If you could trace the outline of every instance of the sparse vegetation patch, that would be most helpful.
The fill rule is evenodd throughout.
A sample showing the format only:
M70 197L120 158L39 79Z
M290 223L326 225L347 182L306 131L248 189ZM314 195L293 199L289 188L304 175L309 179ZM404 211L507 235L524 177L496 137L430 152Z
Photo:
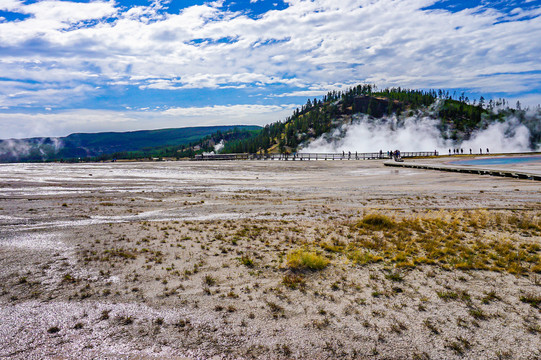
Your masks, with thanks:
M302 249L298 249L290 252L287 256L287 264L289 268L296 270L321 270L328 266L330 262L326 257L320 255L313 251L307 251Z

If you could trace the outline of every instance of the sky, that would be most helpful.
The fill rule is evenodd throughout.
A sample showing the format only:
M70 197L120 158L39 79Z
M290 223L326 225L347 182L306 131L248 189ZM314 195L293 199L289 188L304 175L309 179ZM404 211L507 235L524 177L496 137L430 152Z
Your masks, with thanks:
M541 0L488 1L484 0L234 0L201 1L197 0L120 0L114 1L0 0L0 139L42 136L63 136L76 132L120 131L191 126L250 124L263 125L284 119L309 98L320 97L331 90L344 90L353 85L365 83L376 84L379 88L392 87L465 91L472 98L506 98L513 104L519 99L524 106L541 104Z

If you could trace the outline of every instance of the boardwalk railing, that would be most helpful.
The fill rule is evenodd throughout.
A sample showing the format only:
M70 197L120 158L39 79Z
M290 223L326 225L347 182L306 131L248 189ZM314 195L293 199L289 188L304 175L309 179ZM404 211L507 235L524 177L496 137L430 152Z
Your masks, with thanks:
M288 154L251 154L247 153L237 154L204 154L196 155L194 160L202 161L223 160L305 160L360 160L383 159L393 159L392 153L386 152L363 153L355 152L329 153L300 153ZM437 156L439 152L435 151L430 152L401 152L400 154L402 158Z

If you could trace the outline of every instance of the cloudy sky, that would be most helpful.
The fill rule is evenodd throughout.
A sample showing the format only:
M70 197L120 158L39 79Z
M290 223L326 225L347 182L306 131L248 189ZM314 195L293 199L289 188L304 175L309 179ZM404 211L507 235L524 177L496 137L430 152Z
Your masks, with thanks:
M283 119L297 106L330 90L341 89L360 83L375 83L380 87L441 88L487 98L503 97L530 105L541 104L541 0L488 1L484 0L232 0L170 0L64 1L0 0L0 138L43 136L63 136L73 132L111 131L226 124L264 124Z

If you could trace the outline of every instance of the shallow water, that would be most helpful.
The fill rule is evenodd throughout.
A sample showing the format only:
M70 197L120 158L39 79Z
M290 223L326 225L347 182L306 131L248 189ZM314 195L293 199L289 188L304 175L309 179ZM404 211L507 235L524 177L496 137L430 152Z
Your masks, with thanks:
M541 156L523 156L519 157L504 157L488 158L468 160L453 161L451 164L462 165L508 165L528 163L536 163L541 162Z

